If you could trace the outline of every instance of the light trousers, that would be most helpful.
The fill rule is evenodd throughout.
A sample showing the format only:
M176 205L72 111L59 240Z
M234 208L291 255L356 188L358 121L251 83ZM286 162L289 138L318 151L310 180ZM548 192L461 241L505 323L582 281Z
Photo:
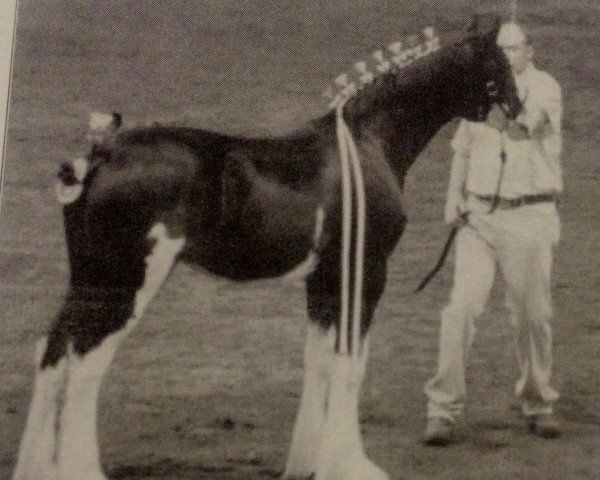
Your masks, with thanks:
M474 335L474 322L483 312L490 294L498 266L507 287L507 301L516 342L516 355L520 370L520 376L515 389L525 415L551 413L558 394L550 385L552 362L552 331L549 323L552 315L550 280L553 247L559 237L559 220L555 209L539 212L529 206L511 210L498 210L492 214L472 212L469 218L469 223L460 230L456 238L454 284L449 304L442 310L438 366L437 373L427 384L425 390L428 397L428 417L443 417L453 421L462 412L466 395L465 366Z

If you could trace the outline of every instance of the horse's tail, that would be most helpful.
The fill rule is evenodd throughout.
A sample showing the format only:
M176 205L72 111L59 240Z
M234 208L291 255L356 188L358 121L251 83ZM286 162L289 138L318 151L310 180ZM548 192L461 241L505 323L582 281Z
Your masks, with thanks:
M106 114L92 111L89 123L87 137L92 143L91 152L85 157L81 157L63 162L57 171L58 180L56 187L56 192L59 202L64 205L71 204L81 197L85 184L93 174L100 163L108 158L111 146L118 131L122 124L122 116L118 113Z

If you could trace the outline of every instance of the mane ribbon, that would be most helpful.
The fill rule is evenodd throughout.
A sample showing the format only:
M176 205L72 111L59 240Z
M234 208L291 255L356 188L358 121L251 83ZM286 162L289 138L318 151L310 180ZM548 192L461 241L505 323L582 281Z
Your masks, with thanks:
M352 346L350 353L354 359L358 359L361 322L364 269L365 230L366 218L366 199L363 175L357 148L351 133L343 117L343 109L345 102L338 104L336 111L336 130L340 154L342 185L342 244L341 265L342 269L341 282L340 337L339 349L343 353L348 353L348 338L350 315L350 260L352 236L353 216L352 208L354 196L356 196L356 216L355 263L352 314Z
M339 348L342 353L348 353L348 339L350 315L350 262L353 220L356 222L354 277L352 313L352 344L350 353L356 360L359 354L364 270L365 229L366 219L366 198L361 166L355 142L349 129L343 118L343 110L345 103L364 87L372 83L378 75L386 73L393 69L402 68L416 60L440 48L440 41L432 27L423 28L424 41L420 44L418 36L412 35L405 40L392 43L387 48L389 55L385 55L382 49L373 53L369 61L356 62L353 74L346 73L339 75L323 95L330 100L330 107L336 108L336 130L340 154L342 185L342 228L341 283L340 334ZM356 219L353 218L353 201L356 195ZM369 64L375 63L371 69Z

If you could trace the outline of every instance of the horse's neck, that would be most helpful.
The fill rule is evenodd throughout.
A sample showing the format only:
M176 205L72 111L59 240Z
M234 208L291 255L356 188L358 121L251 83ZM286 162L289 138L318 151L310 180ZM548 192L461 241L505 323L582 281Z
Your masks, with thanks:
M383 80L380 85L374 85L371 91L365 91L363 95L369 98L356 97L353 116L350 106L350 121L360 129L367 128L381 138L389 161L402 182L405 174L418 155L442 126L458 115L462 99L460 98L465 71L464 63L456 56L457 48L451 47L431 55L389 78Z

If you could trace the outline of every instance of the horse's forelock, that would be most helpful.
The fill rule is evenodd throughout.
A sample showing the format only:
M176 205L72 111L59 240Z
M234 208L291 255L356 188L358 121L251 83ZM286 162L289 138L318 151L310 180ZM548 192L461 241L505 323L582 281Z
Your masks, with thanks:
M477 14L479 15L474 15L468 28L467 29L468 34L473 38L488 41L490 40L495 41L497 35L501 25L501 20L499 16L494 14Z

